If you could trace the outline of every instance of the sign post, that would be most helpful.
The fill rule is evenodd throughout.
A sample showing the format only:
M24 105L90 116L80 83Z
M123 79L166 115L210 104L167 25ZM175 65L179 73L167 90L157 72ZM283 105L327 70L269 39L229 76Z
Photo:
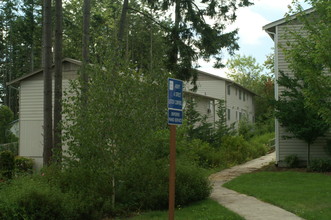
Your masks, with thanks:
M168 220L174 220L175 200L175 183L176 161L176 125L181 125L183 118L182 108L183 104L183 82L179 80L170 78L168 80L168 122L170 129L170 157L169 180L169 213Z

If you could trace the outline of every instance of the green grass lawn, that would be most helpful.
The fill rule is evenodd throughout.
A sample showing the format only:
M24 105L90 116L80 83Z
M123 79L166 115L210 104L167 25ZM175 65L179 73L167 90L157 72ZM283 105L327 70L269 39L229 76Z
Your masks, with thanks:
M283 208L297 215L309 220L327 220L331 219L331 176L316 173L294 172L257 172L243 175L223 185L226 187L244 194L250 195Z
M178 220L235 220L244 220L243 218L220 205L216 202L210 199L195 203L189 206L175 210L175 219ZM168 211L153 211L151 212L144 213L138 216L129 219L136 220L168 220Z

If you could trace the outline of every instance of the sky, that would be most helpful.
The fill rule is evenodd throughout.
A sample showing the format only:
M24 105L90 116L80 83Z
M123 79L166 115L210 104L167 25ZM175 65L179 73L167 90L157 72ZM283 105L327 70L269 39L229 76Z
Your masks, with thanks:
M274 21L284 18L285 13L289 11L288 5L291 5L292 0L253 0L254 4L253 6L238 9L236 13L237 13L237 19L235 23L229 28L239 28L239 42L240 50L235 53L237 54L244 55L248 56L248 55L252 56L256 59L258 63L263 64L265 60L267 55L273 53L273 49L274 43L267 33L261 29L262 27ZM216 69L212 68L212 63L208 63L202 60L199 61L200 68L197 69L217 75L224 77L226 77L226 68L222 69ZM310 6L302 1L301 2L304 9L310 8ZM224 64L226 61L230 57L225 55Z

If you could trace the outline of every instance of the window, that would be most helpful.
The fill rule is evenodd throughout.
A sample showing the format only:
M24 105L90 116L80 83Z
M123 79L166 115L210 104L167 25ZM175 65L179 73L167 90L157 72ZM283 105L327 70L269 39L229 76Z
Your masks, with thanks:
M239 112L239 120L243 119L242 118L242 114L243 113Z
M246 97L246 93L244 91L243 93L243 101L245 101Z
M241 101L242 92L239 88L239 98Z
M209 114L213 112L214 108L214 103L211 99L209 102L208 110L207 108L207 113L209 113Z
M229 84L227 87L227 94L230 95L231 93L231 86Z
M236 120L238 120L238 111L236 111Z
M231 110L229 109L227 109L227 119L230 120L231 118Z

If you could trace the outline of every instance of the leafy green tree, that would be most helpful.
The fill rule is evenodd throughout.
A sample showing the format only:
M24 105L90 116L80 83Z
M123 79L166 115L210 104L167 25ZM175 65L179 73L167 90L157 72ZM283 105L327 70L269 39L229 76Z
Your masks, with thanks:
M128 164L151 152L149 145L150 135L156 131L166 127L166 97L167 79L168 75L163 73L162 69L153 68L158 73L156 78L152 75L136 71L135 67L131 65L119 57L116 52L109 50L108 55L112 59L106 60L102 63L96 63L92 66L88 66L87 69L90 79L86 97L88 105L82 105L80 84L73 84L71 93L76 95L70 96L64 106L64 142L69 148L67 153L71 156L66 160L68 169L75 169L75 167L81 167L83 172L96 178L105 178L110 184L114 184L114 188L113 193L123 185L122 180L118 178Z
M8 106L2 105L0 107L0 144L12 142L11 141L12 135L9 129L10 129L10 121L11 123L14 119L14 115L13 113Z
M294 1L290 13L297 13L296 17L303 25L301 32L296 32L289 30L289 35L295 40L292 42L287 42L288 47L283 49L287 60L289 63L289 68L298 75L305 81L306 86L303 90L305 98L305 106L313 109L321 115L323 119L331 125L331 74L330 76L331 68L331 2L327 0L307 0L307 2L313 6L314 10L313 12L307 15L302 8L299 1Z
M3 92L3 102L10 107L16 116L18 111L18 91L10 87L5 86L6 83L27 73L41 66L41 0L21 0L23 1L14 0L12 1L4 1L0 2L0 14L1 22L0 26L1 34L0 45L2 53L1 52L0 59L1 81Z
M286 89L281 92L279 99L275 102L276 116L281 126L283 126L290 134L289 138L293 137L305 141L307 144L307 167L310 163L310 147L318 137L324 136L324 134L328 131L330 127L314 109L309 107L305 106L306 97L305 96L304 91L307 87L307 83L299 76L295 75L292 78L282 72L281 71L278 83L279 85L284 87Z

